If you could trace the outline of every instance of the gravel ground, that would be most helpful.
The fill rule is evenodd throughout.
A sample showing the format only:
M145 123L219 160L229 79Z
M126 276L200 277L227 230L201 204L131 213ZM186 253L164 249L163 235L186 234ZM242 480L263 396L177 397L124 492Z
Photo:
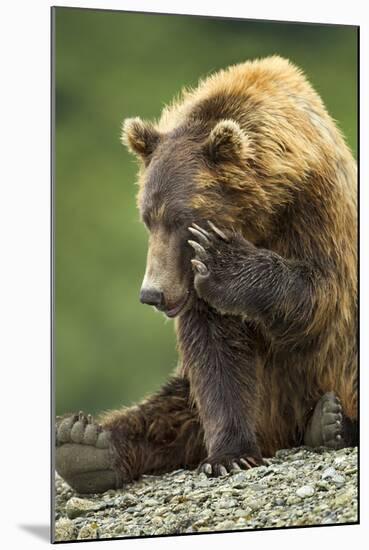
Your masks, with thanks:
M234 472L220 478L210 479L191 471L179 470L160 476L143 476L140 481L132 483L117 491L110 490L100 495L77 496L60 477L56 477L56 510L55 541L141 536L267 528L352 523L358 521L357 510L357 448L334 451L323 449L313 451L303 448L279 451L265 466L246 471Z

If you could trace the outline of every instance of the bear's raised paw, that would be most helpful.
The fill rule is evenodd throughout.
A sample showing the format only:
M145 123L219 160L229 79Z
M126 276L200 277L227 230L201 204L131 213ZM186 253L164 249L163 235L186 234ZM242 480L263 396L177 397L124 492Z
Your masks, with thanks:
M194 249L195 254L191 261L194 274L194 285L198 296L222 313L239 314L237 290L240 284L237 279L245 264L245 260L254 252L255 248L253 244L249 242L240 235L235 233L225 232L215 226L212 222L208 221L207 230L194 223L188 228L193 238L187 242Z

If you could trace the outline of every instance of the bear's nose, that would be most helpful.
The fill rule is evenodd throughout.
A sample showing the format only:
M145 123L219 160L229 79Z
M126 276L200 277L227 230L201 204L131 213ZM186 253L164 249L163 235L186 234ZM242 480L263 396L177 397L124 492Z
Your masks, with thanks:
M159 307L164 304L163 303L163 299L164 297L163 292L157 289L153 288L142 288L140 292L140 301L141 303L153 306Z

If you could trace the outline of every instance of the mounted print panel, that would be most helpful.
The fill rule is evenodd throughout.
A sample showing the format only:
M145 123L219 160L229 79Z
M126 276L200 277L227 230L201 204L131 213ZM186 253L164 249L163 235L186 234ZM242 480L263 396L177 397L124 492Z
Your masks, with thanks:
M52 448L55 479L52 495L54 542L241 531L357 523L358 369L357 346L357 86L358 27L293 23L53 7L53 168L54 286L53 383L54 439Z

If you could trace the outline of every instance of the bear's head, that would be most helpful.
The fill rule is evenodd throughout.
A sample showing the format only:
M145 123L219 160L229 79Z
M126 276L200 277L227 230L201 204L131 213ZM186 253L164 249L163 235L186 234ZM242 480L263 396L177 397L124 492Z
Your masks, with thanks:
M122 142L140 159L138 205L142 220L149 232L149 241L146 270L140 294L141 302L154 306L169 317L175 317L190 306L193 293L193 276L191 262L193 250L186 241L192 237L188 229L193 222L204 226L207 220L214 222L221 229L240 231L250 240L255 241L264 229L263 222L259 212L268 210L268 201L261 186L255 193L256 178L253 162L253 146L248 136L237 122L229 119L207 122L191 120L171 131L164 133L150 123L137 118L124 120Z

